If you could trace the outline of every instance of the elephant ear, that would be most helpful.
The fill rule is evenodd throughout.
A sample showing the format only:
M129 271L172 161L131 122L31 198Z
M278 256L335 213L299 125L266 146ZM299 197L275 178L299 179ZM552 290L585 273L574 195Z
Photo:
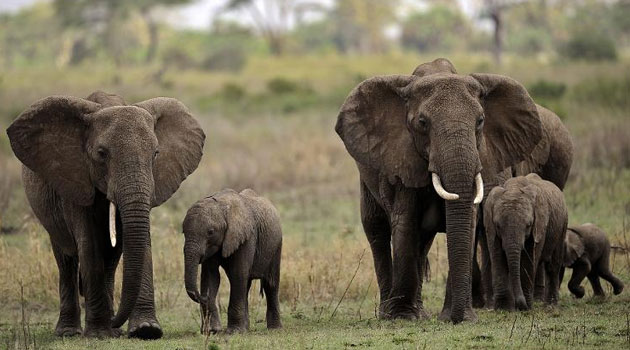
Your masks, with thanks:
M89 116L100 109L102 105L79 98L67 96L51 96L36 102L18 116L7 130L11 146L16 156L24 165L44 179L61 196L70 200L79 205L86 206L93 203L95 191L91 179L89 168L89 161L85 148L86 134L90 124Z
M548 225L549 219L549 213L551 209L546 201L545 202L544 195L540 189L532 185L528 185L525 189L526 193L528 191L535 193L533 210L534 214L533 226L532 228L533 232L532 232L534 239L535 243L539 243L544 242L545 238L546 230Z
M574 230L568 229L564 243L565 252L564 253L564 266L567 267L572 266L578 258L582 256L584 252L584 245L581 238Z
M190 113L184 104L174 98L158 97L135 104L144 109L155 117L155 131L158 142L159 154L155 162L153 172L155 184L154 196L152 206L158 206L167 200L179 187L182 181L196 169L202 156L203 147L205 140L205 135L199 124Z
M416 150L414 142L407 126L407 110L406 101L403 97L405 88L417 78L413 76L400 75L374 77L363 82L354 88L346 99L340 110L335 129L337 133L343 141L347 150L356 161L374 170L387 177L390 183L396 183L396 178L400 179L406 187L423 187L429 184L429 175L426 161L422 159Z
M472 74L473 78L477 80L482 86L482 93L481 100L485 116L484 134L486 146L491 155L483 165L499 172L526 159L534 149L543 136L543 130L541 120L536 105L524 87L515 80L505 76L490 74Z
M497 233L496 230L493 215L494 207L496 199L499 195L500 196L506 189L500 186L496 186L491 190L486 199L483 203L483 211L482 216L483 220L484 228L486 232L486 237L489 247L493 247L495 243Z
M119 106L123 106L127 105L123 98L117 94L113 94L109 93L99 90L97 90L91 94L85 99L101 104L104 109L104 107Z
M233 197L228 202L226 210L226 216L227 228L222 247L222 256L226 258L230 256L247 240L253 237L255 232L255 224L252 211L244 202L243 197L235 193Z

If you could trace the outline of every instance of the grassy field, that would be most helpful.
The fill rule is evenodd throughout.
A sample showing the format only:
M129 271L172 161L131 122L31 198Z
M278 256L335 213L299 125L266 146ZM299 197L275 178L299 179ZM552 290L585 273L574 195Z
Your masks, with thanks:
M84 66L72 69L41 67L0 72L0 127L3 131L21 110L37 99L54 93L86 96L96 88L119 93L131 103L159 95L180 98L200 120L207 135L204 157L199 167L168 202L152 211L152 235L157 309L165 335L161 341L145 342L123 338L114 340L60 339L52 335L58 312L57 269L46 232L36 223L24 198L18 161L12 156L5 133L0 134L0 298L0 349L90 349L343 348L615 348L630 347L630 291L604 300L592 300L590 286L584 299L575 300L563 285L560 304L551 310L541 305L529 312L509 313L479 310L479 322L455 326L438 321L447 271L445 238L439 234L430 253L432 280L425 285L424 300L432 319L414 322L376 320L377 290L369 248L360 226L358 202L358 171L333 130L339 105L356 82L377 74L410 73L417 64L435 58L401 54L375 57L319 57L251 58L243 72L229 75L199 71L170 71L158 76L158 67L131 67L115 70L111 67ZM451 56L460 73L488 71L511 75L536 92L533 97L558 110L573 135L577 154L565 193L570 212L570 223L594 222L607 230L615 247L613 270L628 286L630 277L630 60L604 64L568 63L509 57L501 68L494 68L486 56ZM240 189L250 187L270 198L280 210L285 238L280 293L283 330L267 331L264 326L265 302L257 293L250 293L251 331L245 335L203 337L199 332L198 306L188 299L184 289L181 222L188 207L200 197L225 187ZM221 287L220 307L225 326L229 284L225 280ZM550 92L550 85L563 86L561 94Z

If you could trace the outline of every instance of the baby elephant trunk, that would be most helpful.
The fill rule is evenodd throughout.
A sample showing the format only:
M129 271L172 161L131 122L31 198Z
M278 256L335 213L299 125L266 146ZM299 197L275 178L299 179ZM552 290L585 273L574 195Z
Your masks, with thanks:
M191 299L197 303L201 302L200 301L200 295L198 285L198 269L200 262L201 256L198 250L188 245L186 245L184 249L185 263L185 287L188 295Z
M507 252L507 256L510 280L511 285L516 307L519 310L525 310L529 309L524 296L521 283L520 265L521 253L521 247L515 243Z

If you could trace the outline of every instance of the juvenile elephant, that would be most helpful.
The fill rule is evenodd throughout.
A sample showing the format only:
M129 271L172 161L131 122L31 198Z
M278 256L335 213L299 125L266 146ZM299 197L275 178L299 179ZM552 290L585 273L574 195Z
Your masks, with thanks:
M611 247L605 232L595 225L589 223L568 228L564 244L565 249L564 260L564 267L568 267L573 269L573 273L568 285L569 290L578 298L584 297L584 288L579 285L586 276L589 279L595 296L606 296L599 280L599 276L611 283L615 295L620 294L624 288L624 284L616 277L612 273L609 267L610 253Z
M162 331L155 315L150 237L150 210L167 200L178 188L181 182L196 169L201 157L205 136L199 125L182 103L174 99L159 97L128 106L121 97L96 91L86 99L69 96L51 96L35 102L14 121L7 131L13 151L23 165L23 178L26 195L35 214L49 234L59 273L60 313L55 332L58 336L70 336L82 333L78 289L79 273L85 300L85 336L120 336L119 327L128 319L129 337L160 338ZM124 254L122 295L118 312L114 317L113 302L114 274L121 255Z
M498 184L499 175L527 158L542 137L542 125L537 107L523 86L514 80L504 76L488 74L458 75L449 60L441 58L421 66L411 75L379 76L366 80L354 88L341 107L335 129L356 162L360 175L362 223L372 251L380 292L379 316L383 318L409 318L426 317L421 298L422 278L427 254L436 232L447 232L449 273L444 304L440 318L457 322L476 319L471 302L471 277L473 234L477 220L476 207L484 197L484 184Z
M214 194L195 203L188 211L183 223L183 230L185 237L184 253L185 259L185 284L188 295L192 300L201 304L202 310L202 333L217 332L221 329L220 319L216 303L216 298L220 283L219 266L224 268L230 283L230 297L228 309L228 325L227 332L245 331L249 328L248 293L253 279L261 279L261 291L266 295L267 301L266 319L268 328L281 328L278 295L282 242L282 232L278 213L270 201L260 196L249 188L239 193L228 189ZM201 295L197 286L198 264L202 264L201 279Z
M548 304L556 304L558 299L559 277L564 251L563 244L567 226L568 216L563 194L553 183L541 179L536 173L508 179L503 186L497 186L490 192L484 207L484 223L491 255L495 308L513 310L515 306L520 310L530 309L532 305L534 283L538 274L546 273L548 282L544 301Z

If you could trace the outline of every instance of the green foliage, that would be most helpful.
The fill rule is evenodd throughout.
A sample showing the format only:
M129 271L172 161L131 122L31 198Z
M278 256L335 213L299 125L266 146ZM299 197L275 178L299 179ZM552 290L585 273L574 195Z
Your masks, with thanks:
M404 23L402 29L402 45L407 48L423 51L450 50L463 46L470 30L470 26L467 20L459 11L455 10L448 6L441 5L437 5L429 8L426 12L422 12L411 15Z
M245 89L240 85L236 83L232 82L227 82L229 83L224 84L219 93L219 95L223 98L227 100L234 101L239 101L243 99L247 94Z
M613 61L617 59L617 52L614 41L605 34L593 32L577 32L579 33L574 33L567 43L560 47L560 53L566 58L574 60L600 61L605 60Z
M600 106L604 106L608 108L616 108L627 111L630 109L630 71L622 72L619 77L598 77L585 80L575 85L572 90L573 98L580 103L585 104L595 104Z
M552 81L541 79L529 85L527 89L531 96L535 98L558 99L562 98L564 96L567 87L565 83Z
M236 47L225 47L225 48L212 52L209 56L205 58L201 64L201 68L213 71L219 71L238 72L246 65L246 54L242 48Z
M303 84L284 78L280 77L276 77L268 81L267 86L268 91L272 94L282 95L283 94L292 93L311 92L311 89Z

